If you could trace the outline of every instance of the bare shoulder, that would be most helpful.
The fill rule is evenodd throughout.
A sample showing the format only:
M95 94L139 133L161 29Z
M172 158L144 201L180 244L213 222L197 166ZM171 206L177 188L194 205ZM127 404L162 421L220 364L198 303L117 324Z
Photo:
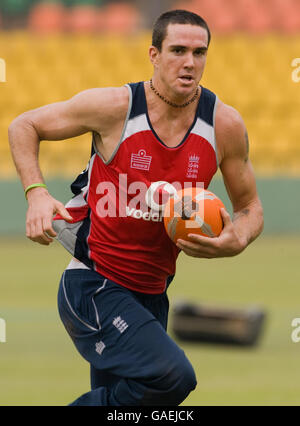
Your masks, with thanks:
M217 112L216 110L215 129L218 148L220 158L220 162L227 157L241 156L247 158L249 149L248 142L248 137L246 127L243 119L238 111L234 108L218 100Z
M83 111L96 117L99 122L100 126L107 123L109 125L112 120L116 121L117 118L123 119L127 114L129 99L128 87L122 86L124 87L95 88L86 90L76 95L68 101L73 108L78 108L79 113Z
M77 94L71 99L76 99L81 98L82 101L85 101L106 109L113 109L121 106L121 105L125 106L126 103L128 103L129 96L127 87L123 86L122 87L118 87L96 88L88 89Z
M129 102L129 93L128 88L124 87L108 88L96 88L83 91L75 95L71 99L46 105L26 112L17 117L10 125L10 131L17 126L29 126L33 128L40 140L62 140L78 136L91 131L95 131L101 133L111 132L120 127L126 118Z
M216 136L218 149L221 154L219 159L220 167L225 185L233 206L234 212L240 211L248 206L252 203L260 203L258 199L254 171L249 156L249 145L246 127L240 114L232 107L220 102L217 109L216 116Z

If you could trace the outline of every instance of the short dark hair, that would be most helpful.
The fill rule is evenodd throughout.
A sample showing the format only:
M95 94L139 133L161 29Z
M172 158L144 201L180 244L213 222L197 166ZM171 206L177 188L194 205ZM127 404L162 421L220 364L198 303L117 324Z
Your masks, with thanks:
M205 20L200 16L192 12L185 10L177 9L166 12L159 16L155 23L153 28L152 39L152 45L161 51L163 42L166 37L167 33L167 28L169 24L187 24L199 26L207 30L208 36L208 46L211 39L211 34L208 26Z

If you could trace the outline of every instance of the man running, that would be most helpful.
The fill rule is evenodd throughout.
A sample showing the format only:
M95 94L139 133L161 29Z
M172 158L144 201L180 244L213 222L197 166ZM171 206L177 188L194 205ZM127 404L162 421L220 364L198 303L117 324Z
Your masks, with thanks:
M150 81L131 84L118 88L100 88L88 90L78 94L68 101L48 105L25 113L14 120L9 129L12 154L28 200L26 234L31 240L48 246L55 236L75 256L61 278L58 300L61 318L78 351L91 365L91 390L74 401L73 405L179 405L196 386L196 378L192 367L184 353L166 333L168 310L167 288L174 276L176 260L180 250L193 257L208 258L235 256L243 251L262 231L263 223L262 207L257 194L254 174L248 155L248 138L244 123L238 112L218 99L214 93L199 85L204 70L210 38L209 28L201 17L188 11L174 10L160 16L154 25L152 44L148 52L155 71ZM179 182L182 186L187 182L194 186L201 181L206 189L219 166L234 210L233 221L225 210L221 210L225 229L218 238L211 238L192 235L189 241L178 240L176 246L169 238L164 229L160 212L152 208L160 203L155 201L155 191L161 183ZM40 140L62 140L80 135L92 131L93 139L92 156L86 169L72 185L74 196L65 207L50 195L45 185L38 161L38 149ZM195 165L191 174L190 163Z

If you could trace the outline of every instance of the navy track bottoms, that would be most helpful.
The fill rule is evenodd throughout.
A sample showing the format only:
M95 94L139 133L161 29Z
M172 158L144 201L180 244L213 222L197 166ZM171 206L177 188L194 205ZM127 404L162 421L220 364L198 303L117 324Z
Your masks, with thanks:
M80 354L91 364L91 390L77 399L70 405L89 406L154 406L179 405L196 386L195 372L184 353L166 333L169 303L166 293L158 295L150 295L131 291L91 270L83 269L71 269L65 271L61 279L58 296L58 304L60 316L65 327Z

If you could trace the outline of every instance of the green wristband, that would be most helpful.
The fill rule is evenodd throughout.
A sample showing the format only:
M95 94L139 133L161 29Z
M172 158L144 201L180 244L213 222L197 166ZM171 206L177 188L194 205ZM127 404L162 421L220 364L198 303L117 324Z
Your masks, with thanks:
M27 195L28 191L34 188L38 187L47 188L46 184L40 183L37 183L30 185L26 188L24 192L25 196L26 200L27 199Z

